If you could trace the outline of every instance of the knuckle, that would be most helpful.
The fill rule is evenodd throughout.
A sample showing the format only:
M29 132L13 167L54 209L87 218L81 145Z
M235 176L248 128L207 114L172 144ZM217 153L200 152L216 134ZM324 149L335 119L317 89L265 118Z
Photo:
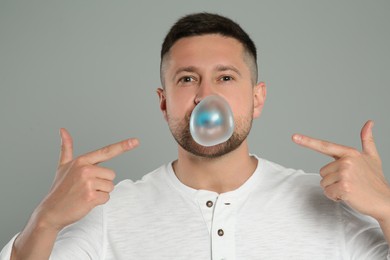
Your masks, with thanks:
M352 158L351 157L348 157L340 159L341 165L342 165L344 169L349 169L352 165L353 167L354 162Z
M83 157L81 156L77 157L73 162L73 163L76 167L80 167L86 164L85 163L85 162Z
M132 147L129 143L128 141L122 141L120 144L122 151L125 151L131 149Z
M361 155L360 151L356 150L358 149L351 148L348 152L349 152L350 156L352 156L356 157Z
M327 197L331 199L333 195L329 190L330 189L324 189L324 195Z
M92 189L93 185L93 179L92 181L89 177L88 179L85 179L84 182L85 187L88 191L93 192L93 187Z
M325 182L323 178L320 182L320 186L323 188L325 188Z
M320 141L319 144L320 150L325 151L329 150L330 144L330 143L322 141Z
M65 144L61 144L61 152L64 153L66 151L67 147L66 148Z
M82 156L81 156L77 157L77 158L73 160L73 164L77 167L81 167L86 165L87 163L86 159Z
M320 176L323 177L326 175L325 172L325 167L322 167L319 172Z
M345 181L346 180L349 178L349 172L345 170L341 170L339 173L340 179Z
M90 167L86 165L85 165L81 167L80 170L81 175L85 176L85 177L89 175L91 171L91 167Z
M84 194L84 199L86 202L90 202L95 200L96 197L95 192L94 192L91 190L87 190Z
M110 154L112 149L111 150L111 146L106 146L101 149L100 148L100 152L104 155L106 155Z
M349 182L343 180L339 182L340 188L343 192L344 193L350 193L351 191L351 186Z
M73 148L71 144L66 144L65 142L63 143L62 143L60 147L61 153L65 153L69 150L72 150Z
M114 171L110 170L108 173L108 179L110 180L114 180L116 177L116 173Z
M79 171L79 178L84 181L87 182L89 179L90 181L91 173L94 170L89 166L82 166Z

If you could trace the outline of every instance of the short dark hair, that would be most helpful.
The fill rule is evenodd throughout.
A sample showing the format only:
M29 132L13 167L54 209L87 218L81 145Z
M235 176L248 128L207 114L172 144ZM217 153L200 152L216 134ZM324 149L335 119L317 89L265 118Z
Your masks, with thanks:
M161 57L160 70L162 83L164 86L162 68L164 56L169 52L171 48L178 40L186 37L206 35L207 34L219 34L223 36L231 37L239 41L243 46L245 51L252 57L253 61L252 75L255 84L257 80L257 52L255 44L246 32L241 28L239 24L228 18L217 14L202 12L204 13L196 13L187 15L178 20L171 28L164 40L161 50Z

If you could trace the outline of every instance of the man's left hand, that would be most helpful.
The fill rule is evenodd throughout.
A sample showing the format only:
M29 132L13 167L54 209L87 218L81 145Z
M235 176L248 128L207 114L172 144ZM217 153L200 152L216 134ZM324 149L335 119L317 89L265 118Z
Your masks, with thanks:
M337 201L343 201L356 210L363 214L371 216L378 220L379 222L389 220L390 216L390 188L383 173L381 160L376 147L372 133L373 121L368 121L362 128L361 132L362 152L350 147L344 146L321 140L298 134L293 135L292 139L295 143L332 157L336 160L321 168L320 173L322 179L320 183L326 196L330 199Z

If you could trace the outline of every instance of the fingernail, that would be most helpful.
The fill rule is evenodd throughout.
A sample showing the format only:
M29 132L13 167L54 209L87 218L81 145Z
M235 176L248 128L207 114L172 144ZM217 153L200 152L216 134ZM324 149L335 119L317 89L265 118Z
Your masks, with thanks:
M136 139L130 139L129 138L128 143L131 149L132 148L133 148L139 145L139 141Z
M293 134L293 139L296 143L300 143L302 139L302 136L301 136L297 134L295 134L294 136Z

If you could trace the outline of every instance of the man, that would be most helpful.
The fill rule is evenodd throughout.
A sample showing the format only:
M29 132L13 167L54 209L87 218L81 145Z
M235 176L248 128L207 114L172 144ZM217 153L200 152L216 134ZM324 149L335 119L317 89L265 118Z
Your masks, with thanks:
M249 154L247 139L253 118L260 116L266 97L266 88L263 82L257 83L256 48L249 36L235 23L227 18L212 14L202 13L184 16L171 29L164 41L161 54L161 77L162 87L157 90L161 110L178 145L178 159L150 173L138 182L124 181L113 188L114 171L97 165L137 146L139 140L129 139L73 159L71 136L65 129L61 129L62 146L59 164L54 183L49 193L35 210L24 230L3 249L1 259L48 259L50 255L54 259L382 259L388 257L388 246L385 239L390 240L390 190L382 172L380 159L372 137L373 122L367 121L361 132L363 152L354 149L299 135L292 136L296 143L333 157L335 161L322 168L319 175L292 170ZM235 127L233 136L224 143L209 147L197 144L190 135L189 118L193 109L201 100L210 95L222 96L229 103L234 115Z

